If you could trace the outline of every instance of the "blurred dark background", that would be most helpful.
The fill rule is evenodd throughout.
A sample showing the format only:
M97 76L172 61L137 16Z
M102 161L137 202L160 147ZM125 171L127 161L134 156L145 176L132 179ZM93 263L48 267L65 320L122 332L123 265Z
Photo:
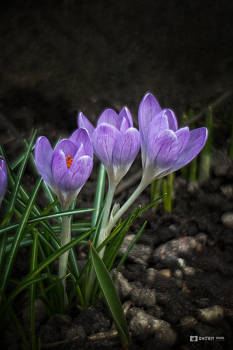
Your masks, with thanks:
M77 111L82 111L94 124L104 108L112 108L119 112L124 105L129 107L137 126L137 113L139 104L146 92L153 93L163 108L170 108L174 110L179 120L191 108L197 113L226 93L231 92L233 83L233 2L228 0L200 1L173 0L163 1L145 1L139 0L131 1L95 0L25 1L9 1L1 5L0 18L0 136L4 146L13 152L22 139L29 136L34 128L38 128L38 132L48 137L53 144L59 136L66 137L76 128ZM214 140L218 143L225 142L230 134L230 123L232 112L232 94L227 97L215 111L215 125L218 133Z

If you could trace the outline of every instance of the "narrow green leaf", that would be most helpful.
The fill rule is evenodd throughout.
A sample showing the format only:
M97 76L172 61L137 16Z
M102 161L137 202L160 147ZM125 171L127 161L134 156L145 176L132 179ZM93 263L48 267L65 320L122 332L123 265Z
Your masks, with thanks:
M27 206L18 226L17 230L14 237L14 241L12 243L11 249L9 253L9 258L7 259L3 274L3 279L1 285L1 289L2 289L4 293L5 291L15 259L21 239L29 217L31 211L37 197L42 180L43 179L39 178L36 183L34 188L29 199Z
M140 215L145 211L151 207L158 201L166 195L166 193L164 193L164 194L160 196L148 205L141 209L140 208L140 212L137 214Z
M30 322L31 340L32 350L36 350L35 331L35 287L36 287L35 283L30 286ZM37 229L33 239L32 251L31 256L31 272L36 268L37 264L38 241L38 231Z
M96 224L98 217L100 213L101 208L103 204L104 195L105 187L106 171L102 163L100 163L99 173L98 178L96 189L96 191L94 203L94 208L98 208L97 209L92 215L92 223L91 221L92 228L96 226Z
M30 142L30 144L20 167L14 186L7 210L7 213L10 213L15 206L16 201L22 178L27 164L31 149L33 145L36 134L36 131L35 131ZM7 242L7 237L5 233L4 235L0 236L0 274L1 272L3 267L3 263L5 254L5 250ZM12 171L9 165L8 170L10 174ZM8 225L10 222L10 218L12 217L9 217ZM6 159L8 158L5 158L6 162L8 162ZM4 292L4 287L3 290Z
M89 209L78 209L65 211L57 213L47 214L48 215L39 216L35 218L28 220L28 224L36 223L53 218L58 218L56 217L63 216L72 215L85 213L90 212L96 210L96 209L91 208ZM17 228L19 225L19 223L15 223L17 224L11 224L10 226L6 226L0 229L0 235L10 230ZM41 178L40 180L42 180Z
M90 235L94 229L93 229L88 232L78 237L62 247L52 254L39 264L37 266L33 271L28 274L18 287L14 289L12 293L10 294L0 310L0 320L2 319L3 315L5 315L7 309L16 296L29 285L30 285L32 279L48 265L66 251ZM40 280L39 277L36 281L36 282Z
M94 269L101 289L104 296L105 300L114 322L121 340L122 344L130 345L131 343L130 335L128 329L127 323L125 317L119 297L116 291L115 287L109 274L106 268L94 247L90 241L91 257Z

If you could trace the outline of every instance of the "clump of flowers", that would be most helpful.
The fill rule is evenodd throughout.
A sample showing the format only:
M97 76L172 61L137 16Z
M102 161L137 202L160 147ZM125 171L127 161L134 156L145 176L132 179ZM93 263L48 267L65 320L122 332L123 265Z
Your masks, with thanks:
M1 327L16 295L29 286L31 298L30 305L32 318L35 301L36 286L38 282L41 297L45 301L50 313L68 312L72 299L76 293L81 307L86 307L93 299L100 289L108 306L123 344L130 344L130 337L122 308L109 273L127 231L135 218L154 203L145 208L137 207L128 218L121 223L121 217L140 194L150 183L181 168L190 162L202 149L207 139L208 132L204 127L190 131L187 127L179 129L175 115L170 109L162 110L154 96L148 93L141 102L138 115L139 129L134 128L131 113L125 106L118 115L113 109L106 109L99 119L95 128L81 112L78 117L78 128L69 139L60 140L53 150L47 138L43 136L38 138L35 144L35 160L32 156L35 132L26 152L14 166L10 167L10 201L5 200L8 204L7 214L0 230L0 270L4 274L0 282L0 325ZM72 223L72 216L83 211L74 210L76 198L90 175L93 167L93 151L102 163L95 198L95 208L82 210L93 211L93 222ZM119 204L112 206L115 189L130 168L141 147L142 177L137 188L121 208ZM18 247L32 244L31 271L8 297L4 296ZM34 160L40 174L34 189L29 196L21 182L28 159ZM77 243L85 245L89 244L89 259L83 270L79 271L75 252L72 248ZM7 167L4 159L0 156L0 205L5 195L8 181ZM35 203L42 181L52 204L42 212ZM48 266L59 256L59 279ZM66 292L66 283L67 271L73 282L73 289L68 299ZM122 265L133 245L144 229L144 224L119 264L118 268ZM48 220L53 217L59 218L61 222L58 227L51 225ZM108 176L108 192L104 201L105 170ZM21 221L11 225L11 219L14 211ZM72 240L71 230L77 230L82 235ZM7 241L7 232L16 229L15 236ZM46 279L51 284L45 289L42 282ZM14 170L20 163L20 168L16 177ZM50 189L59 199L54 201ZM32 334L32 342L35 349L35 338ZM32 319L31 325L32 333L35 326ZM61 231L60 240L55 234ZM60 213L57 205L60 201ZM1 153L4 153L0 144ZM41 225L35 228L40 221ZM55 213L49 214L54 209Z

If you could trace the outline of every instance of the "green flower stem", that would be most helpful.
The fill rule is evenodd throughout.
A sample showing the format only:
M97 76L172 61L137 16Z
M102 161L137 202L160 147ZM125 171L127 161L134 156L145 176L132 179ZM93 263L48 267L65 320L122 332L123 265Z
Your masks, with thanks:
M63 247L63 246L71 241L71 216L63 216L62 218L62 222L61 241L61 247ZM69 250L59 256L59 279L67 274L67 266L68 262ZM64 303L65 309L68 304L68 300L66 290L66 279L65 277L62 281L64 289ZM62 211L69 210L69 206L65 205L67 206L62 207Z
M144 181L142 177L142 179L138 187L127 201L115 215L110 221L106 229L106 237L108 233L109 234L113 227L122 216L125 212L131 205L141 193L149 184L149 183Z
M114 194L116 188L118 184L118 182L114 182L109 179L109 186L107 196L104 213L103 215L100 233L98 239L97 243L97 247L107 238L108 232L107 227L109 223L109 219L110 211ZM99 253L100 257L102 258L104 254L105 248L103 248Z
M115 190L118 184L118 182L114 182L109 179L108 177L109 181L109 186L106 200L104 212L102 220L101 227L97 243L97 247L102 243L110 232L107 228L107 227L109 223L109 217L113 198ZM88 287L87 294L87 298L86 302L89 302L91 295L95 279L95 274L93 266L92 266L90 270ZM104 255L105 250L104 246L99 253L100 258L102 259Z

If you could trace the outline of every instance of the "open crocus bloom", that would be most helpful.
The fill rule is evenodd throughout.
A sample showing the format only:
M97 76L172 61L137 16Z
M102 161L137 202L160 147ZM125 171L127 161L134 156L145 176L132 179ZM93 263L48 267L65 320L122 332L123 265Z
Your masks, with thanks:
M152 94L147 94L143 99L139 108L139 128L141 139L143 174L142 182L149 184L154 180L169 174L181 168L190 162L203 148L207 139L208 133L207 129L204 127L190 131L188 127L185 127L178 130L178 126L176 118L174 114L171 110L167 109L162 110L157 101Z
M79 127L86 128L91 138L94 152L103 164L108 174L110 180L115 183L118 183L127 172L135 159L139 151L141 142L139 132L133 126L133 122L132 117L128 109L124 107L119 115L113 110L109 109L105 110L98 121L96 129L93 126L82 113L79 114L78 121Z
M8 181L8 173L6 164L3 158L3 157L0 156L0 207L2 202L2 201L6 193Z
M42 136L37 141L35 145L35 159L38 170L46 184L52 189L59 199L62 209L68 209L70 204L78 194L90 175L93 167L93 148L88 134L85 129L77 129L69 139L64 139L59 142L53 150L47 138Z

